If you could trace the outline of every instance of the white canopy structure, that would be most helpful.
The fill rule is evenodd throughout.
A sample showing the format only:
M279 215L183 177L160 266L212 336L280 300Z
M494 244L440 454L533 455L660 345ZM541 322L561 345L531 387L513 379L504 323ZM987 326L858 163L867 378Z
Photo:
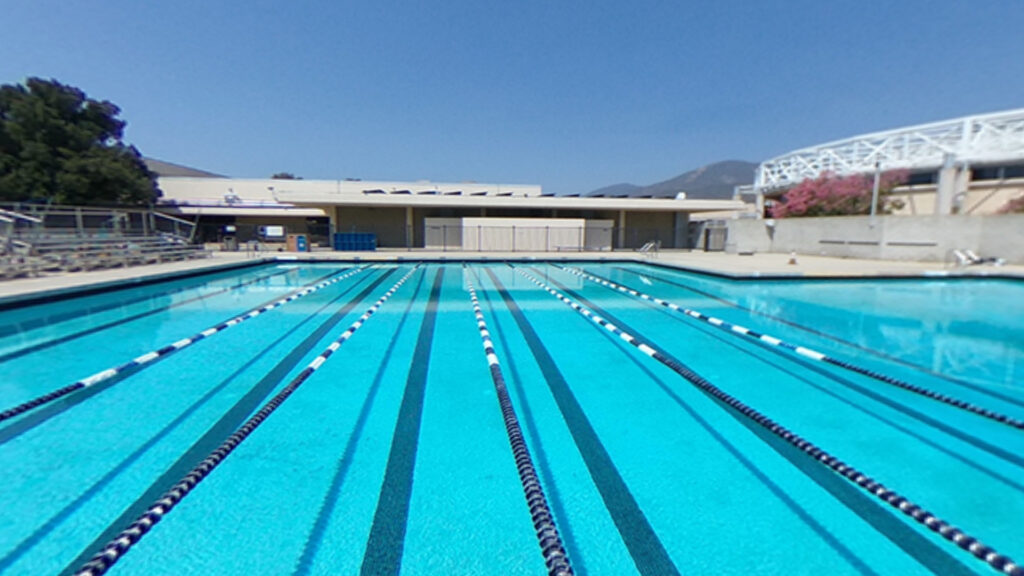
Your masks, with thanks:
M954 162L965 164L988 164L1024 159L1024 108L1002 112L972 116L863 135L800 149L762 162L756 172L755 187L765 189L787 187L827 171L839 175L873 172L877 167L882 170L902 168L912 170L937 169Z
M762 211L765 194L779 191L826 173L842 176L904 168L915 173L934 171L939 175L933 189L934 201L929 201L935 214L949 214L962 209L971 189L971 167L1024 163L1024 108L971 116L862 135L797 150L762 162L757 169L752 189L737 190L740 194L754 192L759 215ZM998 190L1001 198L1010 194L1010 190Z

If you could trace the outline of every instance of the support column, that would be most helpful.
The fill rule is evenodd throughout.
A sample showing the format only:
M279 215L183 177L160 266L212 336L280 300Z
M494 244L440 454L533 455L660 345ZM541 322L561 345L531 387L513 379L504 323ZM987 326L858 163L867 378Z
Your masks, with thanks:
M955 162L955 158L951 153L945 156L943 167L939 170L934 213L936 215L948 215L952 213L953 202L957 192L958 184L965 180L961 174L961 167L957 166Z
M619 210L618 233L618 246L621 250L625 248L625 237L626 215L626 210Z
M406 206L405 211L405 247L408 249L412 247L414 232L413 206Z
M334 243L334 239L333 234L338 231L340 219L340 211L343 209L339 206L334 206L332 207L326 207L324 211L327 213L329 220L329 228L328 232L330 245L333 247Z
M954 188L952 200L952 210L956 213L963 213L963 208L967 198L967 193L969 188L971 171L969 165L965 163L958 166L958 170L954 184Z
M673 248L693 248L689 245L688 238L689 213L679 211L674 214L674 237Z

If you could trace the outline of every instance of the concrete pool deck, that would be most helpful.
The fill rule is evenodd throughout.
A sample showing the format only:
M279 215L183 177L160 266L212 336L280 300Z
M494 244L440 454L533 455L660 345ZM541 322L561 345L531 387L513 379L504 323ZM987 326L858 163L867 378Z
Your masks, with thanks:
M0 281L0 304L41 296L107 286L224 267L238 266L262 260L359 260L364 262L396 260L480 260L495 261L528 259L547 260L630 260L671 266L689 270L734 277L809 277L860 278L880 277L995 276L1024 278L1024 265L981 265L959 268L937 262L892 261L853 259L798 255L795 264L791 264L789 254L766 254L740 255L717 252L678 251L670 250L647 256L631 251L571 253L563 252L469 252L383 249L375 252L351 252L317 251L308 253L264 252L256 254L241 252L214 252L208 259L81 272L51 273L38 277Z

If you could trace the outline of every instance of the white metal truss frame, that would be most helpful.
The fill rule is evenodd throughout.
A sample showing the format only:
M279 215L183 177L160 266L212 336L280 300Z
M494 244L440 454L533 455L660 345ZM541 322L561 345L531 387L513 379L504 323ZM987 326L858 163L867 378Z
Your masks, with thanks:
M788 187L808 178L814 178L825 172L841 175L871 172L876 170L901 169L917 170L936 169L950 162L965 164L985 164L1024 160L1024 108L989 114L972 116L863 135L797 150L762 162L758 167L755 182L755 189L774 189Z

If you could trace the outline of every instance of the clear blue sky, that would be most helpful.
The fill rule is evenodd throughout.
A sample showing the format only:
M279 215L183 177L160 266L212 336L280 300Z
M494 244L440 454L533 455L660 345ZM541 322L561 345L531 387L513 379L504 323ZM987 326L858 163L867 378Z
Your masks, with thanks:
M283 170L305 177L530 183L558 193L582 192L618 182L649 184L725 158L758 161L793 149L866 132L1024 106L1024 0L789 1L486 2L458 0L430 2L363 1L177 1L173 2L6 0L0 20L0 83L18 83L30 76L53 78L119 105L128 124L127 139L148 156L238 177L265 177Z

